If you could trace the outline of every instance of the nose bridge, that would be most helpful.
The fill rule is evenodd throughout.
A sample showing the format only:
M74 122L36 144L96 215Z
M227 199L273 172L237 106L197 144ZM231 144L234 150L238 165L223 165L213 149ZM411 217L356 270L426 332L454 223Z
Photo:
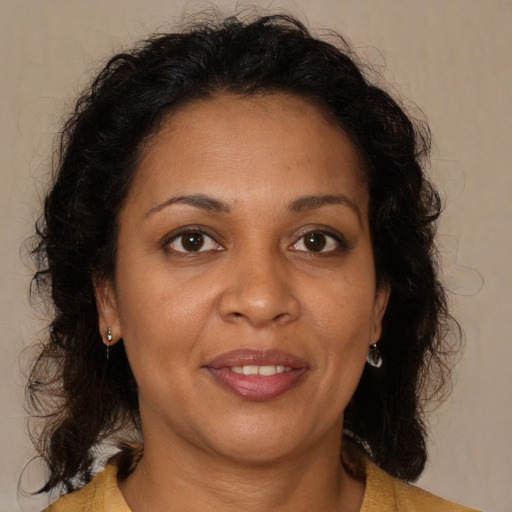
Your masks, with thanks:
M286 263L279 253L278 249L272 249L268 247L258 247L260 248L241 252L233 259L225 289L221 302L221 314L228 321L243 321L257 327L261 327L273 323L286 323L296 318L300 308L297 298L293 292Z

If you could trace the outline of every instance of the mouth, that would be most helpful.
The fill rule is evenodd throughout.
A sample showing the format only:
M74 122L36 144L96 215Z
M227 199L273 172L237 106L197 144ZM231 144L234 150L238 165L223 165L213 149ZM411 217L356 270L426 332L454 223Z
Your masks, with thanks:
M292 367L280 365L264 365L260 366L254 365L247 365L243 366L234 366L230 367L230 370L235 373L245 375L251 375L270 376L286 372L292 371L294 369Z
M308 369L307 362L291 354L277 350L260 351L248 349L241 349L220 355L207 364L205 368L218 384L225 390L243 399L253 401L263 401L275 398L289 391L297 385Z

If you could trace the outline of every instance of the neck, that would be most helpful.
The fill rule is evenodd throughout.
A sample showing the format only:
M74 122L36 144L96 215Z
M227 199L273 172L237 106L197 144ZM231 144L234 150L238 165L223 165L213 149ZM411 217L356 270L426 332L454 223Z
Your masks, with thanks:
M345 470L340 461L340 439L328 439L297 455L292 455L276 460L254 463L224 457L190 446L185 451L180 443L157 443L149 436L145 441L144 455L134 472L119 485L132 512L147 510L179 512L212 511L233 512L245 511L304 512L314 510L329 512L356 512L360 510L364 492L364 483L351 477Z

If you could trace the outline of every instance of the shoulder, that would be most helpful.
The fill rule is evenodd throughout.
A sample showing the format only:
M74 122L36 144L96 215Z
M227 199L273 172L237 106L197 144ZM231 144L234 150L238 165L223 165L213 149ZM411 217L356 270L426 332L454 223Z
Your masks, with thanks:
M476 512L476 510L450 502L421 489L392 477L367 460L366 465L366 489L361 512L372 512L376 510L383 512Z
M85 512L93 510L96 512L130 512L117 484L117 466L114 464L109 464L102 472L98 474L87 484L83 488L63 496L42 512Z

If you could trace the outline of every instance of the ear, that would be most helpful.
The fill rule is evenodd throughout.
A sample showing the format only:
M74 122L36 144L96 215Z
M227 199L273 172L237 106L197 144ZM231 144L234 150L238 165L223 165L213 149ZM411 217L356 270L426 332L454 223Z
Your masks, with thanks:
M105 345L114 345L122 337L117 306L117 301L114 286L111 280L101 280L94 283L95 296L98 314L98 322L100 335ZM107 330L110 328L112 335L112 340L109 344L107 341Z
M382 320L386 310L389 298L391 291L389 285L385 284L381 284L377 286L374 304L374 310L372 326L371 331L371 344L378 342L381 336L382 330Z

